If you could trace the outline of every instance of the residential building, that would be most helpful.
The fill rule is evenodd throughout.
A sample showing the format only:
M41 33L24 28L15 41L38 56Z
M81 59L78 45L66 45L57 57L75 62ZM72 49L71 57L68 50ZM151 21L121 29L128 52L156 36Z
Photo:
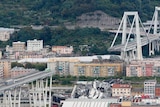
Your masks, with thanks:
M0 40L2 41L6 41L10 39L10 36L15 30L11 28L0 28Z
M131 90L132 86L128 84L113 84L112 87L112 96L115 97L129 96L131 95Z
M0 65L0 79L3 79L4 75L3 67L4 66Z
M150 96L151 97L155 97L155 88L157 81L155 80L147 80L145 81L144 82L144 94Z
M39 50L43 49L43 40L39 40L35 39L33 40L28 40L27 43L27 51L41 51Z
M72 54L73 50L73 46L53 46L52 49L52 51L57 53L58 54Z
M126 76L130 77L139 76L137 77L148 76L160 76L160 59L158 58L154 59L154 58L152 59L148 58L150 59L138 60L134 60L130 62L130 63L126 65Z
M75 57L59 57L51 58L47 64L47 67L51 70L55 71L55 74L66 75L80 76L84 75L85 76L100 77L111 76L115 76L115 74L120 73L122 70L123 72L123 62L119 61L111 62L109 60L110 56L108 55L102 55L100 56L93 56Z
M56 71L53 73L60 75L73 75L74 70L73 67L74 69L74 64L79 63L79 59L75 57L54 57L56 58L51 58L47 64L47 68L48 68L52 71Z
M155 97L160 97L160 84L156 84L155 89Z
M19 42L14 42L12 43L13 51L17 51L15 52L19 51L17 52L21 51L25 51L25 42L23 42L17 41Z
M139 96L144 95L144 90L145 89L141 88L135 87L137 88L132 88L131 91L131 95L134 96Z
M35 69L26 69L23 67L15 67L11 69L11 77L16 77L29 74L32 73L39 71Z
M6 47L6 53L11 54L13 53L13 47L10 47L8 44Z
M43 55L39 52L34 51L32 52L25 52L19 56L22 58L43 58Z
M0 51L0 59L2 59L2 51Z
M79 63L75 64L74 69L74 76L84 76L99 77L114 76L119 73L123 70L123 64L121 63L116 63L106 62L104 61L100 63L99 62L95 63L91 62L92 63Z
M8 60L0 60L0 66L4 67L3 68L3 77L6 78L10 78L11 76L11 71L10 73L11 67L11 62Z

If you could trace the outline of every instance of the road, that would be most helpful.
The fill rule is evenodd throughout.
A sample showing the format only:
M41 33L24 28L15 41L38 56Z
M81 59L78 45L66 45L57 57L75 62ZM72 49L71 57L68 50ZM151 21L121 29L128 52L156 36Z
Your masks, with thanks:
M52 73L54 72L50 72L42 71L41 72L37 72L23 77L15 79L15 83L14 83L10 85L6 85L4 84L0 86L0 92L3 92L4 90L11 89L15 87L22 86L22 85L36 80L41 79L48 77L49 77L54 74Z

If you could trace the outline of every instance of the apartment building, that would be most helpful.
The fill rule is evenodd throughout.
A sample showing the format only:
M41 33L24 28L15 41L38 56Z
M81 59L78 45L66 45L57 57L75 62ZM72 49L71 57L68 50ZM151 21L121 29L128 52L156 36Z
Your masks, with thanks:
M39 50L43 49L43 40L39 40L35 39L33 40L28 40L27 43L27 51L41 51Z
M144 90L145 89L141 88L135 87L137 88L132 88L131 91L131 95L134 96L139 96L144 95Z
M21 42L20 41L16 42L13 42L12 45L13 51L19 51L17 52L21 51L25 51L25 42Z
M131 95L131 90L132 86L128 84L113 84L112 87L112 96L115 97L129 96Z
M95 63L91 62L92 63L81 63L75 64L74 69L74 76L84 76L99 77L114 76L122 71L123 71L123 64L121 63L115 63L105 62L106 61L99 63L100 62Z
M11 77L11 71L10 73L11 67L11 62L8 60L0 60L0 66L4 67L3 68L3 76L4 78L8 78ZM2 71L2 68L1 69Z
M52 49L52 51L57 53L58 54L72 54L73 50L73 46L53 46Z
M23 67L15 67L11 69L11 77L16 77L29 74L29 73L33 73L39 71L35 69L26 69Z
M155 97L160 97L160 84L156 84L155 89Z
M160 59L156 58L157 59L150 59L138 60L134 60L130 62L130 63L126 65L126 76L131 77L136 76L140 77L145 76L160 76Z
M155 80L147 80L145 81L144 82L144 94L150 96L151 97L155 97L155 88L157 81Z
M118 73L122 73L120 72L123 71L123 62L111 62L108 60L107 60L109 57L109 55L103 55L99 56L94 56L76 57L57 57L50 59L48 63L47 62L47 67L51 70L55 71L55 74L64 75L82 76L102 77L109 76L114 76Z
M10 36L15 30L11 28L0 28L0 40L2 41L6 41L10 39Z
M3 66L1 64L0 67L0 79L3 79L4 74L3 70Z
M75 64L80 62L78 58L74 57L54 57L56 58L51 58L47 64L47 68L48 68L52 71L54 71L54 74L63 75L73 75L74 70L73 67L74 69L74 64Z

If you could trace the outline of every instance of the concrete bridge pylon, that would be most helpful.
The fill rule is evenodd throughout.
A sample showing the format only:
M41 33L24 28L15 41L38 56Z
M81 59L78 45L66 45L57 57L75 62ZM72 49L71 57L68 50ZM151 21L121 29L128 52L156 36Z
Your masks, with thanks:
M144 28L142 23L139 17L138 12L134 12L135 11L131 12L124 12L124 14L119 27L117 32L111 45L111 47L113 47L120 31L123 31L121 32L122 34L121 45L124 45L124 47L125 48L121 49L121 55L122 59L127 60L125 61L133 59L141 60L143 59L142 54L141 36L140 33L140 26L141 24L142 28ZM136 41L136 48L128 51L126 49L129 41L130 43L132 40ZM128 32L129 29L129 34Z

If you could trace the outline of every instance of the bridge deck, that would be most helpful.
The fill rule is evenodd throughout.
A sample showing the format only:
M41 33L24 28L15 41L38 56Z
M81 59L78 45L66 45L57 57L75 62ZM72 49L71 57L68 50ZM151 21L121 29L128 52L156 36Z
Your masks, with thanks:
M149 34L147 38L147 36L143 37L142 36L141 42L141 46L144 46L153 41L158 40L160 39L160 36L159 35ZM121 52L119 51L124 50L125 46L126 45L116 45L114 46L109 48L108 51L114 51ZM135 40L128 42L128 44L126 48L126 51L132 50L136 48L137 44Z
M15 79L15 83L14 83L10 85L6 85L4 84L0 86L0 92L3 92L4 90L11 89L15 87L20 86L27 83L34 81L38 79L42 79L47 77L51 77L49 76L53 75L53 72L49 72L44 71L37 73L28 75L28 76L17 79Z

